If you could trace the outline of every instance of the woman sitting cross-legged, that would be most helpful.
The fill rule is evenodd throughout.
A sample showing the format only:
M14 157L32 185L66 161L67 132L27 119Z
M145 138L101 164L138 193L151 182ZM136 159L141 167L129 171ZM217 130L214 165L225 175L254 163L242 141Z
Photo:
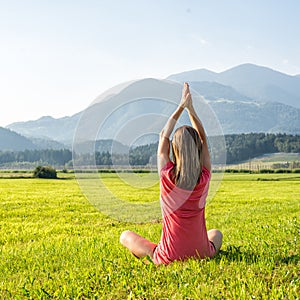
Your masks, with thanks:
M128 230L123 232L120 237L120 242L132 252L136 257L141 258L145 256L149 256L155 264L168 264L176 260L184 260L190 258L211 258L220 250L222 243L222 233L218 230L214 229L207 231L205 219L205 205L208 192L211 175L211 164L206 136L204 128L194 109L190 92L189 86L186 82L183 87L181 102L175 111L168 120L164 128L161 132L158 147L158 168L160 176L160 194L163 223L161 241L157 244L153 243L142 237L134 232ZM192 126L184 126L180 127L175 131L172 142L173 162L170 158L170 144L169 139L177 121L184 109L187 109Z

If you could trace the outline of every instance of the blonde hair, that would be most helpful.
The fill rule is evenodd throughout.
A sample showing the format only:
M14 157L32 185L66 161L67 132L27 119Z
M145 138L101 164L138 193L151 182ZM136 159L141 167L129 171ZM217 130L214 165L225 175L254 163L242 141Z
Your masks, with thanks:
M202 143L198 133L195 129L189 126L182 126L177 129L174 134L172 142L173 159L175 167L174 169L175 183L178 187L189 190L193 190L199 180L201 176L203 163L202 150Z

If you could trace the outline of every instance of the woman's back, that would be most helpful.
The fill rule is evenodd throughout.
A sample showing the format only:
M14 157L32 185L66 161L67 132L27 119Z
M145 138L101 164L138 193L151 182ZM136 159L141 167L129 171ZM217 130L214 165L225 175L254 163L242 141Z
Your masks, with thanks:
M210 177L210 173L204 166L200 180L193 191L180 188L177 187L172 179L172 174L174 167L173 162L169 162L161 169L161 204L163 215L163 224L161 240L154 252L153 259L156 264L167 264L175 260L183 260L189 257L199 257L197 258L212 257L215 253L215 249L208 239L205 221L205 203L208 191Z

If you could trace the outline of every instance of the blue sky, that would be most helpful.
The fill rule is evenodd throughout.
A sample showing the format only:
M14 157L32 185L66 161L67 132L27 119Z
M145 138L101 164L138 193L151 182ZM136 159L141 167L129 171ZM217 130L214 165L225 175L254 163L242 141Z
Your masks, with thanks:
M27 0L11 1L0 0L0 80L1 84L0 93L1 100L0 127L16 121L35 119L45 115L56 117L71 115L84 109L100 94L110 87L130 80L148 77L164 78L171 74L188 70L204 68L219 72L242 63L248 62L266 66L291 75L300 74L300 1L295 0L279 1L272 0L257 1L219 1L139 0L107 1Z

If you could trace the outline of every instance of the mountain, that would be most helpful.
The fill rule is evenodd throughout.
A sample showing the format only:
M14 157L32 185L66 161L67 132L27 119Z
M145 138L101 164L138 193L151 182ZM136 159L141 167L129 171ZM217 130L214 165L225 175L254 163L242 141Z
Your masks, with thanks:
M300 108L300 77L288 75L271 69L266 67L259 66L252 64L243 64L219 73L208 71L204 69L190 71L171 75L167 79L173 80L181 82L188 81L205 81L214 82L232 87L234 89L247 97L256 101L271 102L279 102L288 105Z
M100 96L95 102L82 113L77 128L74 143L79 145L86 141L110 139L116 140L127 146L138 145L142 139L146 143L148 138L153 142L153 133L159 133L167 119L175 108L180 100L181 94L181 85L170 81L151 79L143 79L128 84L119 89L117 93L113 92L109 98ZM85 152L92 152L93 148L86 148ZM81 145L79 151L81 151Z
M71 145L74 129L80 117L80 113L74 115L71 117L65 117L57 119L50 116L44 116L37 120L30 121L24 122L20 122L12 123L6 127L21 134L27 137L32 137L47 140L54 140L62 143Z
M241 102L225 100L221 100L217 101L213 101L209 102L211 106L216 114L223 129L224 133L228 134L243 133L256 133L260 132L273 133L281 133L300 134L300 109L285 105L281 103L261 102Z
M88 149L92 149L91 153L93 153L96 151L101 152L99 153L105 152L109 152L109 153L113 152L115 154L125 154L129 152L129 147L124 145L121 143L117 141L110 139L106 140L105 138L104 140L88 141L83 142L76 145L77 147L76 152L79 153L83 153L90 152L85 150Z
M33 137L29 138L34 145L39 149L51 149L56 150L72 148L66 145L56 141L46 138L36 138Z
M66 145L53 140L37 138L28 138L21 135L9 129L0 127L0 151L21 151L25 150L52 149L67 149Z
M149 114L169 116L174 108L176 107L174 99L179 103L181 92L181 85L170 81L151 79L144 79L126 84L121 87L114 88L110 91L99 97L85 110L70 117L55 119L51 117L43 117L35 121L13 123L7 127L27 136L53 139L60 142L71 145L74 137L74 133L77 132L77 140L78 144L86 143L88 152L90 152L90 141L111 139L118 140L125 145L137 144L135 140L132 140L132 132L135 131L141 137L145 135L145 128L136 124L143 122L149 124L150 136L154 132L159 132L163 126L161 121L153 122L153 117ZM137 120L137 117L144 119L145 120Z
M26 149L30 150L37 149L37 147L32 141L25 137L17 133L5 128L0 127L0 151L21 151Z
M225 99L229 99L233 101L253 101L250 98L240 93L233 88L232 87L221 84L215 82L203 81L190 81L189 84L190 87L192 92L194 90L205 98L211 100Z
M267 68L249 64L245 64L220 73L216 73L205 69L186 72L169 76L169 80L146 79L125 83L111 89L96 99L87 109L72 116L57 119L47 116L34 121L13 123L7 127L25 136L30 137L54 140L66 144L71 147L75 133L75 142L80 152L84 146L86 152L93 152L98 146L92 141L101 140L116 140L127 146L151 143L157 140L157 135L160 131L180 100L182 84L177 82L189 81L192 90L194 102L209 135L218 135L223 130L223 134L259 132L264 132L300 134L300 109L299 105L300 93L300 77L287 75ZM180 120L181 124L188 123L188 116L184 113ZM107 149L112 146L103 145L99 148ZM117 152L128 151L124 149ZM116 144L116 149L121 149Z

